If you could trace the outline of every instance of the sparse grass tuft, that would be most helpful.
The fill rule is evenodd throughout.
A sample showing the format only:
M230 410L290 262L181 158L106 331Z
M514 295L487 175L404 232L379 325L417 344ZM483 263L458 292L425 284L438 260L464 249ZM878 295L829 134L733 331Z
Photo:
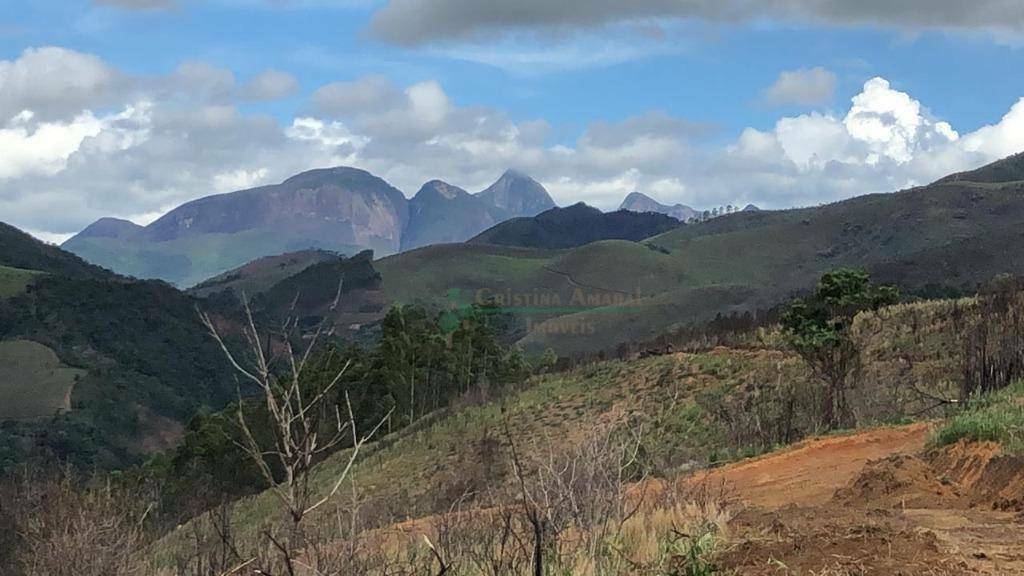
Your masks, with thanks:
M1005 451L1015 454L1024 454L1024 381L1018 381L1011 387L986 397L976 398L967 409L950 419L936 434L933 443L938 446L942 446L954 443L960 440L977 441L990 441L999 443Z

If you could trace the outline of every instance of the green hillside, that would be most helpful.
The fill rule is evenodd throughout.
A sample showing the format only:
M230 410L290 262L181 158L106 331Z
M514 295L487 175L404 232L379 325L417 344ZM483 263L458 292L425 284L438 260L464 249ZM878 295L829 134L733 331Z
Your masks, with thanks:
M0 222L0 266L58 274L65 276L95 278L107 276L110 274L99 267L90 264L75 255L44 243L10 225Z
M19 340L0 342L0 420L30 420L49 417L69 409L72 388L77 380L85 375L85 371L63 366L52 349L34 342Z
M808 418L817 408L811 377L801 359L777 345L775 334L768 334L745 350L721 348L701 353L677 353L632 360L600 362L567 372L536 376L522 387L486 404L458 406L425 419L424 424L382 439L366 451L356 467L354 481L362 507L373 512L366 522L387 525L449 511L452 499L459 499L460 509L485 508L499 501L518 497L517 478L511 466L511 437L529 475L553 455L568 453L583 444L596 429L620 427L643 435L642 465L655 477L669 478L686 471L777 448L760 437L782 424L789 443L815 431ZM865 353L861 384L851 397L864 426L896 422L911 415L939 414L931 400L907 392L908 386L944 397L957 386L948 379L958 369L959 349L954 309L969 307L973 302L946 300L894 306L857 316L852 333ZM248 542L265 523L275 521L278 507L270 490L238 501L231 510L238 540ZM173 531L152 549L160 564L190 550L191 526ZM339 452L318 466L313 482L318 495L326 494L347 461L347 453ZM315 514L310 523L337 521L330 512ZM909 371L904 359L915 358Z
M474 294L484 287L491 292L572 294L574 290L600 294L639 295L635 301L599 312L565 308L556 314L538 315L542 329L521 341L534 350L550 347L561 353L594 351L675 326L698 322L724 314L770 307L811 286L824 271L850 266L867 268L880 282L895 283L911 292L939 287L953 291L967 291L1001 273L1024 274L1024 183L1016 178L1024 166L1024 156L1018 155L989 166L929 185L890 194L874 194L820 207L790 210L740 212L693 225L679 227L641 242L604 241L562 251L488 249L485 245L446 246L394 256L380 263L385 291L397 299L409 298L414 285L421 300L441 299L451 289ZM554 315L572 325L583 325L585 334L567 333L542 322Z
M680 226L680 221L663 214L649 212L641 213L622 210L606 213L581 202L565 208L553 208L533 217L522 217L502 222L472 238L469 242L475 243L550 249L570 248L601 240L619 239L637 241Z
M231 269L245 265L261 255L286 253L310 249L353 253L363 249L353 244L342 244L322 239L329 226L320 229L304 230L302 234L280 235L276 228L259 228L230 233L208 233L198 236L187 236L159 242L145 242L106 237L77 237L68 247L91 262L101 262L124 274L138 278L165 278L181 287L191 287Z
M7 298L23 293L31 283L40 273L36 271L26 270L4 266L0 266L0 299Z
M245 294L251 297L263 292L280 282L301 272L317 263L336 258L336 253L319 250L302 250L258 259L202 282L188 291L191 294L203 297L227 290L237 295Z
M219 407L234 399L237 390L220 353L199 322L196 311L198 301L159 281L131 281L88 264L54 246L46 245L7 225L0 228L0 272L6 297L0 298L0 342L4 342L4 358L0 360L0 384L5 385L0 420L33 421L29 424L0 427L0 445L17 445L23 458L43 453L53 454L87 468L123 465L174 442L187 420L203 405ZM20 270L11 272L13 263L46 273L42 274ZM68 395L71 379L76 383Z

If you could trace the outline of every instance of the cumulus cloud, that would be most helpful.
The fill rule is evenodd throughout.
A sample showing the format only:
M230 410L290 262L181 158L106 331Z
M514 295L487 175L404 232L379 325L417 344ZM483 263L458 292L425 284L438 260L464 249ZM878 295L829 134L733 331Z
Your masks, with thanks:
M383 40L404 45L417 45L465 40L493 39L494 34L526 30L550 34L566 29L584 29L624 22L640 22L663 19L704 20L716 22L739 22L767 20L795 23L815 23L844 26L863 25L913 29L989 30L1014 34L1024 32L1024 5L1014 0L979 0L975 2L956 0L905 0L852 2L847 0L635 0L628 2L613 0L518 0L514 2L467 0L389 0L374 16L370 26L371 32Z
M119 91L125 87L126 77L113 69L95 56L57 47L27 48L14 61L0 60L0 119L8 119L25 110L30 110L37 119L52 119L80 113L84 109L106 106L116 101Z
M765 102L774 106L796 105L803 106L812 106L829 103L834 98L837 85L837 78L834 73L821 67L781 72L776 81L765 91L764 98Z
M842 112L812 111L779 119L770 129L747 128L729 142L706 139L710 126L654 111L615 121L593 121L574 141L551 144L551 128L545 120L515 121L499 109L455 104L438 82L426 81L404 86L378 76L327 85L313 93L302 115L286 122L238 108L235 101L253 79L239 87L230 71L188 62L166 77L152 79L121 103L91 110L92 97L55 109L52 96L39 99L41 115L26 96L6 111L18 110L0 119L0 212L5 220L54 239L75 232L101 216L120 216L144 223L182 202L206 195L279 181L306 169L336 165L353 165L370 170L411 195L427 179L440 178L470 190L481 190L509 166L524 170L546 185L561 205L582 200L606 209L616 207L627 192L649 191L664 201L702 207L752 202L769 208L808 205L923 183L1024 149L1024 98L993 125L962 134L883 78L869 79Z

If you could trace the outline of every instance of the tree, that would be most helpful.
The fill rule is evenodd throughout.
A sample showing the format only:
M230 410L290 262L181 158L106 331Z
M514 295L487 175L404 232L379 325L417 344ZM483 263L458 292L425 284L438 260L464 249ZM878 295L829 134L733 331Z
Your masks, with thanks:
M236 419L242 436L238 446L256 467L290 521L289 529L282 539L269 528L262 532L278 552L288 575L296 576L298 563L297 559L304 547L303 522L307 516L334 498L351 472L362 448L382 426L390 414L383 419L365 436L358 435L356 419L346 393L347 420L343 419L341 411L328 409L330 394L343 379L350 364L343 365L322 388L310 390L304 386L306 371L324 329L323 323L311 337L303 352L295 353L291 342L296 336L297 321L292 318L286 320L275 342L283 351L275 352L274 334L263 336L257 329L250 307L243 297L245 320L242 331L248 351L248 359L237 357L228 347L208 314L200 311L200 319L243 382L253 385L268 417L254 420L240 396ZM326 494L320 494L311 481L314 464L348 440L350 450L345 465ZM335 309L342 290L339 283L338 294L330 310ZM256 561L255 557L244 562L243 566ZM259 421L261 429L253 425Z
M897 302L900 295L895 287L873 285L866 271L854 269L840 269L823 275L813 295L808 300L796 299L781 319L788 343L803 359L818 378L824 382L821 410L823 424L830 429L849 427L854 423L846 398L850 376L859 365L860 350L849 334L853 319L860 311L873 310Z

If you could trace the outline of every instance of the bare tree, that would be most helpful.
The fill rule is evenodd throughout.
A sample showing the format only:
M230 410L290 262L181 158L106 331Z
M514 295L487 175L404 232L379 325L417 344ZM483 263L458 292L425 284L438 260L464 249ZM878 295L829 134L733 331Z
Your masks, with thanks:
M83 483L77 482L66 470L52 475L26 473L14 502L18 520L17 532L21 541L14 551L13 573L28 576L94 576L144 574L144 566L139 553L146 541L144 526L152 508L151 500L139 492L128 492L107 482L96 479ZM0 572L7 574L5 567L0 566Z
M261 441L254 432L252 422L240 393L237 415L241 436L240 447L257 468L291 522L284 539L265 529L264 535L277 551L288 574L296 574L297 554L303 547L302 524L308 515L330 501L338 492L348 477L364 445L374 436L390 415L386 416L367 434L360 437L347 391L344 395L346 415L342 415L337 403L328 402L332 392L341 381L349 365L343 366L321 390L304 390L304 376L313 353L325 331L326 318L311 336L301 354L293 351L292 342L297 332L297 319L287 318L280 333L279 354L273 354L272 337L263 338L257 330L250 305L243 295L245 319L242 331L248 352L248 361L240 361L227 345L209 315L200 311L201 320L242 380L255 386L256 396L264 405L268 418L266 425L271 439ZM326 494L319 493L311 483L313 467L330 452L341 447L347 440L351 442L346 462ZM341 283L330 311L336 309L341 293Z

